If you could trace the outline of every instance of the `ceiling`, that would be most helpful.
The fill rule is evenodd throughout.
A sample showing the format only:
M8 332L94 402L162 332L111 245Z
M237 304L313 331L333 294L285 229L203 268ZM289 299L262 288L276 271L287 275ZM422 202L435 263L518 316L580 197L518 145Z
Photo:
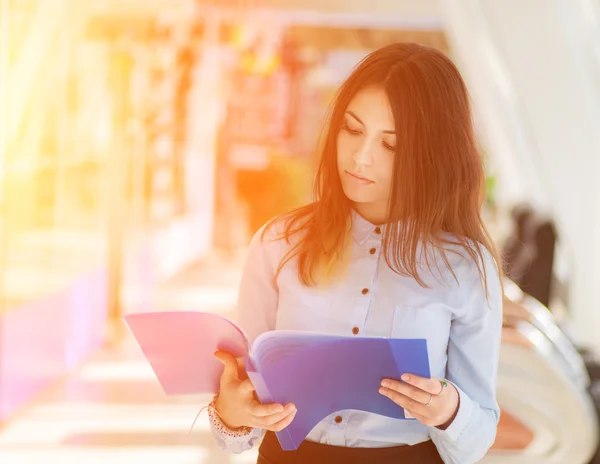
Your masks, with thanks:
M384 15L401 16L409 18L435 18L439 17L441 9L441 0L260 0L256 3L268 8L277 8L287 10L297 10L310 11L331 14L355 14L381 16Z
M362 29L370 31L369 41L379 42L400 41L414 41L445 49L442 19L442 0L163 0L88 0L85 7L91 20L88 30L91 35L119 35L125 32L129 35L142 37L150 34L157 21L164 24L180 25L197 14L201 15L215 8L219 11L233 13L236 18L256 19L259 23L263 23L259 16L266 15L271 19L264 24L272 22L282 25L296 26L299 35L304 35L304 42L311 42L310 35L315 34L314 40L321 44L327 43L354 48L350 42L357 40L343 33L344 29ZM320 29L333 31L328 39ZM376 30L387 37L372 37ZM395 33L402 33L399 37L388 37Z
M161 16L173 18L190 16L208 6L217 7L223 10L232 10L242 13L248 9L265 11L276 14L287 22L317 26L322 25L329 25L333 27L371 27L415 29L423 30L440 28L440 20L443 0L88 0L85 7L93 14L102 14L132 16L154 16L159 11Z

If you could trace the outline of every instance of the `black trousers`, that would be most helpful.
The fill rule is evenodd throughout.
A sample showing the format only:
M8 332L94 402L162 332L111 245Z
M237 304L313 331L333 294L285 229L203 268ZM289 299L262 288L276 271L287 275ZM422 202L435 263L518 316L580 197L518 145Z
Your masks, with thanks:
M399 464L444 464L435 446L431 440L412 446L402 446L383 448L354 448L326 445L308 441L303 441L296 451L283 451L274 432L267 432L260 446L257 464Z

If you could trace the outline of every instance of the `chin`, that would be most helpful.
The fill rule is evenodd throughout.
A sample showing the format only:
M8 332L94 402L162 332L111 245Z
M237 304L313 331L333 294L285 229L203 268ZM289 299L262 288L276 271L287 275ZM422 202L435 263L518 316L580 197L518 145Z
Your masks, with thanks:
M351 202L359 204L362 203L371 203L375 200L370 192L366 192L364 188L352 188L344 187L343 190L345 195Z

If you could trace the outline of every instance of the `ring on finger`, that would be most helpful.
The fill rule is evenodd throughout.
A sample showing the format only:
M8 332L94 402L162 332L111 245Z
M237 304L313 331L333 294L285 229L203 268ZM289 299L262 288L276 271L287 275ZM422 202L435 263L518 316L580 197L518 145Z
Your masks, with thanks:
M444 390L448 387L448 382L445 380L440 380L441 389L440 392L436 395L438 395L442 394Z

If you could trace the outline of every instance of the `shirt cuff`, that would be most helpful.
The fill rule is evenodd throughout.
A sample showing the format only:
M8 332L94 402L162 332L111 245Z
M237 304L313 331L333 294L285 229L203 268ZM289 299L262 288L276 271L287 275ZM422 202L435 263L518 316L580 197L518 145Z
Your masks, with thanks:
M263 437L265 430L263 429L254 428L248 435L242 436L228 436L218 429L211 423L211 427L213 432L213 436L217 447L221 450L237 454L244 452L254 447Z
M457 386L453 384L458 392L460 400L458 411L452 423L444 430L439 429L434 427L433 429L437 435L443 437L450 442L454 442L458 440L467 427L471 419L474 408L473 400Z

